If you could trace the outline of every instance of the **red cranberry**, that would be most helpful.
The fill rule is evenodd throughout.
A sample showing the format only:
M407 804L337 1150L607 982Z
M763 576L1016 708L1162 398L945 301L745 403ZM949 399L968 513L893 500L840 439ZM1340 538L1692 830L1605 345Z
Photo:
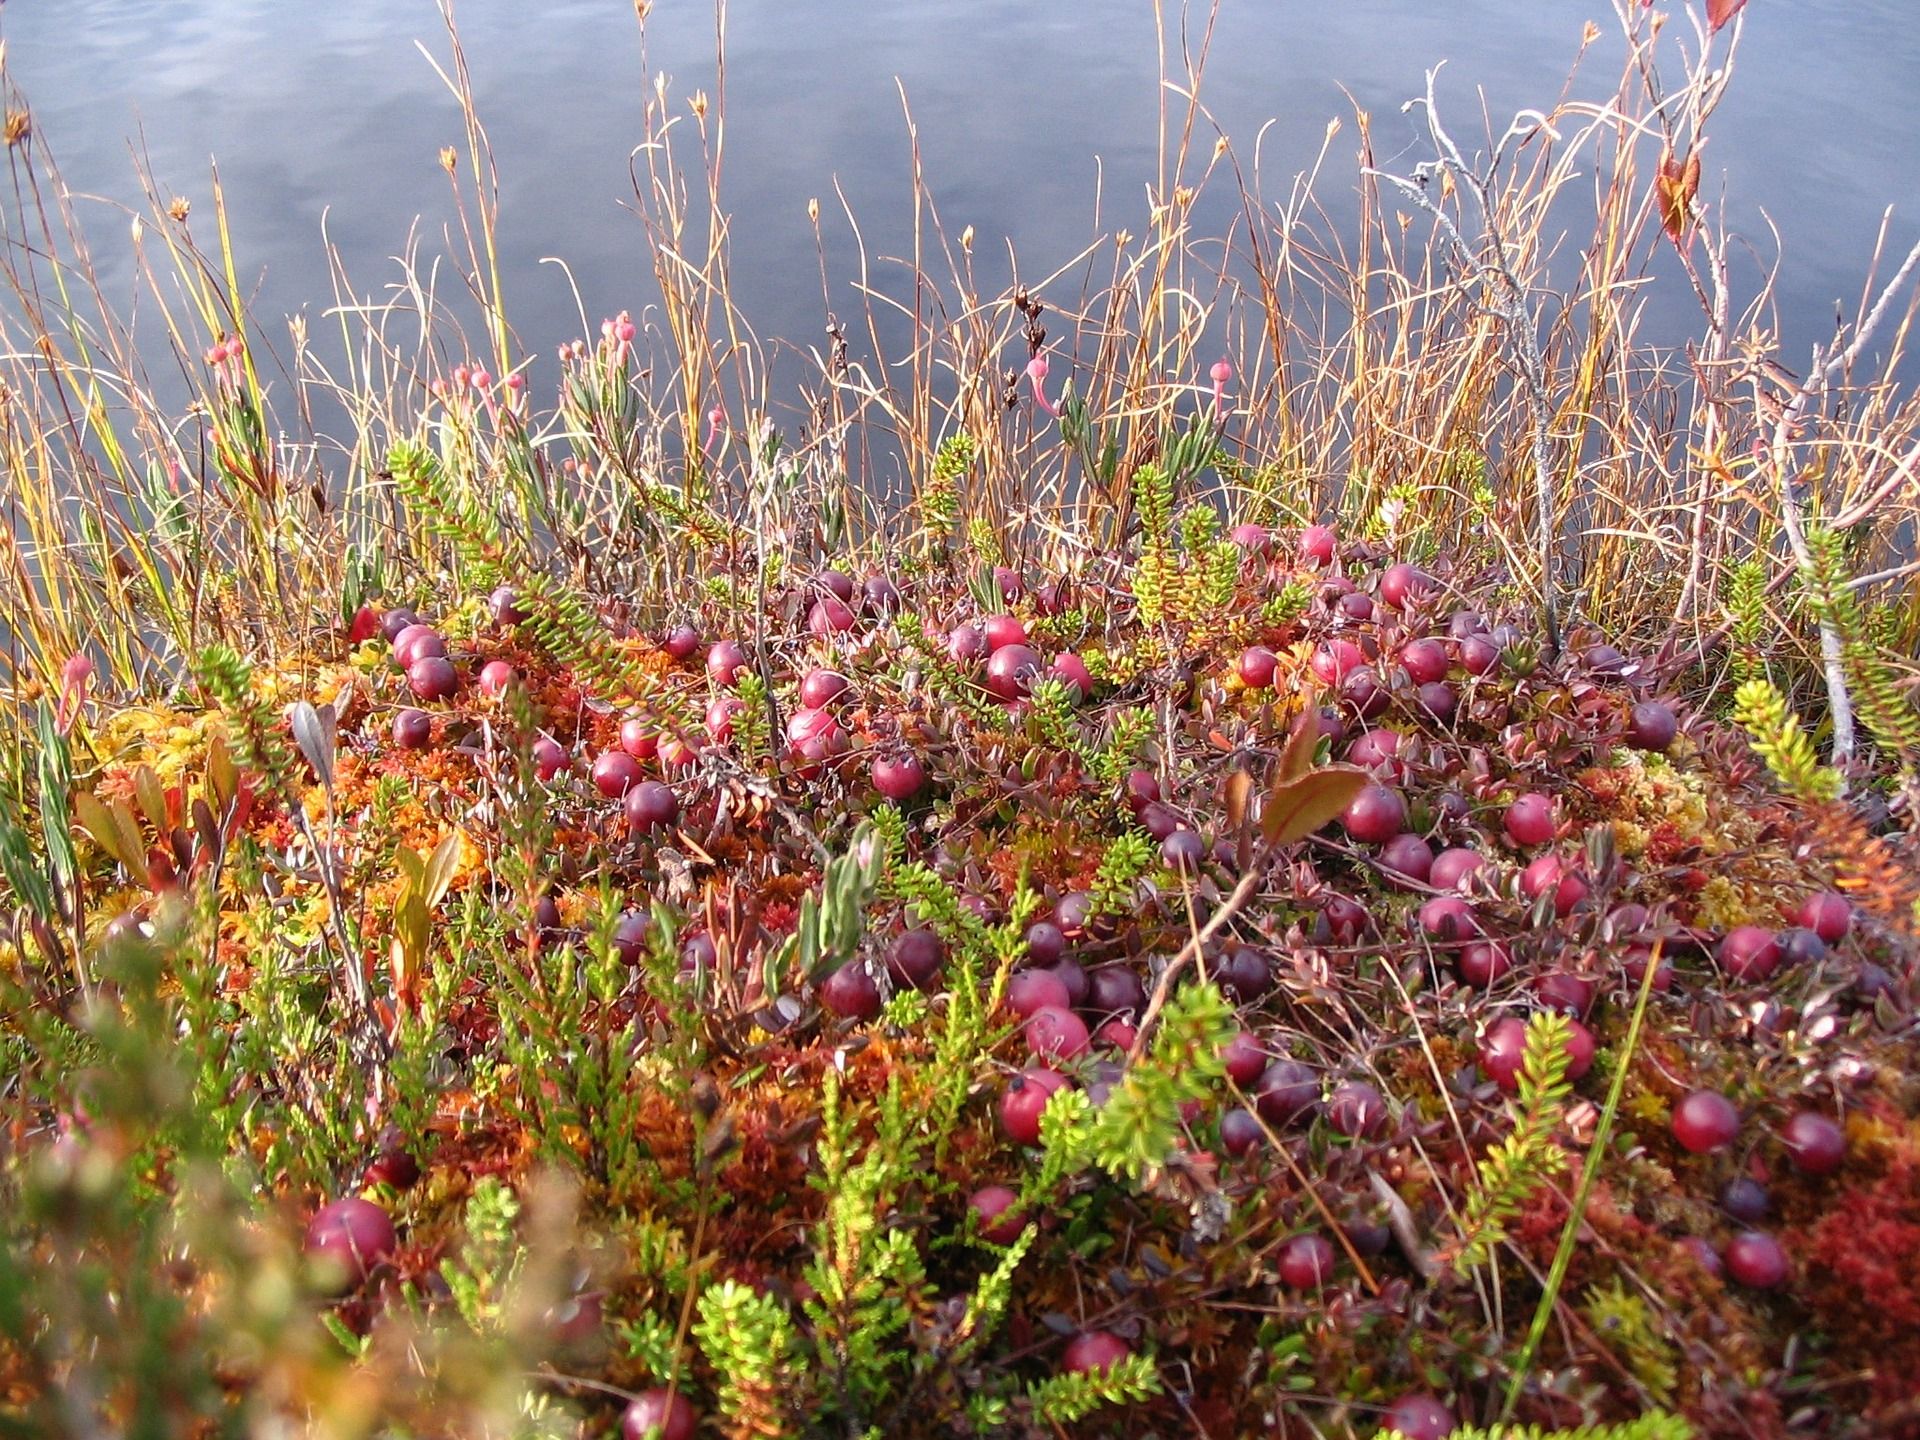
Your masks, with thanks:
M854 583L849 575L835 569L827 569L818 573L814 578L814 585L820 590L845 603L851 604L855 591Z
M1398 792L1376 783L1370 783L1361 789L1343 813L1341 820L1346 832L1355 841L1371 844L1383 844L1405 829L1408 817L1406 804Z
M1462 983L1477 988L1487 988L1507 973L1512 965L1510 954L1506 947L1498 942L1482 941L1466 945L1455 959L1456 971Z
M1484 857L1474 850L1456 847L1447 849L1434 857L1427 881L1435 888L1442 890L1465 890L1471 878L1484 872L1486 863Z
M1501 649L1485 637L1473 636L1459 641L1457 649L1461 665L1471 676L1484 677L1498 666L1501 656Z
M652 925L650 916L641 911L627 911L618 918L611 933L611 949L626 965L638 965L644 956Z
M1846 938L1851 926L1852 906L1843 896L1830 892L1817 892L1807 897L1793 917L1798 925L1813 930L1827 945L1836 945Z
M845 675L830 669L812 669L804 676L799 687L799 699L802 707L817 709L826 707L850 688L850 682Z
M1130 1053L1138 1038L1138 1032L1135 1026L1116 1015L1103 1021L1094 1035L1095 1042L1109 1050L1124 1054Z
M1392 609L1400 610L1423 599L1432 592L1434 585L1432 579L1410 564L1402 562L1390 566L1382 573L1379 589L1380 600Z
M785 727L788 752L796 760L802 762L796 770L803 778L818 773L820 762L833 758L844 750L846 743L845 733L829 710L803 708L793 711Z
M1517 1016L1505 1016L1489 1027L1480 1044L1479 1059L1481 1068L1501 1089L1510 1093L1517 1092L1526 1039L1526 1023ZM1597 1048L1591 1033L1580 1021L1569 1021L1567 1078L1573 1081L1581 1078L1590 1070Z
M352 1286L364 1281L371 1270L391 1257L397 1242L394 1226L386 1211L361 1197L347 1197L324 1206L315 1213L306 1232L305 1251L318 1259L334 1285Z
M906 801L921 792L926 782L925 768L917 756L907 753L876 758L872 768L872 778L876 789L886 798L898 802Z
M1372 619L1376 608L1372 597L1363 592L1352 590L1338 596L1334 603L1335 612L1344 618L1359 622L1365 622Z
M1303 561L1318 566L1323 566L1332 562L1336 548L1336 534L1332 527L1323 525L1309 525L1301 531L1298 541L1298 554Z
M639 765L631 756L622 751L609 750L596 757L590 772L593 783L604 797L617 800L642 781L644 775Z
M1282 1244L1276 1256L1276 1265L1281 1282L1289 1288L1299 1290L1318 1290L1331 1278L1336 1262L1336 1253L1332 1244L1322 1235L1309 1233L1291 1237Z
M1221 1058L1227 1075L1235 1084L1243 1087L1253 1084L1265 1070L1269 1057L1257 1038L1249 1032L1239 1031L1221 1051Z
M1796 926L1780 931L1776 939L1782 963L1791 966L1814 965L1827 957L1827 945L1814 930Z
M1014 1077L1002 1097L999 1114L1002 1128L1009 1137L1021 1145L1038 1144L1040 1119L1047 1102L1055 1092L1072 1084L1067 1077L1046 1067L1031 1067Z
M1637 989L1645 977L1646 967L1652 960L1652 947L1642 944L1628 946L1622 961L1622 973L1628 984ZM1671 990L1675 972L1672 962L1663 956L1659 962L1652 981L1652 990L1657 993L1665 993Z
M1503 825L1508 835L1518 846L1529 847L1545 844L1552 840L1556 829L1553 814L1553 802L1549 796L1538 793L1522 794L1508 806L1503 819Z
M735 717L746 710L745 702L735 695L724 695L717 698L709 705L705 715L704 724L709 735L718 745L730 742L733 734ZM652 738L657 752L657 735ZM626 726L623 726L623 741Z
M1584 879L1558 856L1550 853L1538 857L1522 871L1520 886L1522 893L1530 900L1536 900L1550 892L1555 913L1563 917L1571 913L1587 895L1588 888Z
M1351 1138L1377 1138L1385 1132L1390 1122L1390 1116L1385 1100L1373 1086L1362 1082L1349 1082L1338 1087L1331 1096L1327 1108L1328 1122L1336 1133Z
M643 780L626 793L624 803L625 811L630 825L634 830L645 831L672 824L679 816L679 802L674 790L660 781Z
M1332 638L1315 649L1309 660L1309 668L1326 685L1338 685L1354 670L1366 663L1366 657L1359 647L1346 640Z
M379 629L382 637L391 645L410 627L421 623L418 614L409 608L400 607L388 611L381 617ZM400 659L396 653L395 660Z
M1776 1239L1767 1233L1756 1231L1747 1231L1733 1238L1725 1247L1724 1262L1728 1276L1739 1284L1756 1289L1775 1289L1787 1279L1789 1271L1786 1255Z
M1032 680L1042 668L1039 656L1025 644L1011 643L994 649L988 661L986 687L994 697L1004 703L1013 703L1024 697Z
M1086 1004L1090 991L1089 977L1077 960L1067 956L1046 968L1060 980L1067 990L1071 1006L1081 1008Z
M1259 1122L1251 1112L1239 1107L1232 1107L1222 1114L1220 1122L1220 1135L1222 1147L1231 1156L1237 1158L1244 1156L1261 1145L1265 1137Z
M1252 946L1242 946L1230 954L1218 967L1216 978L1230 997L1243 1004L1250 1003L1264 995L1271 989L1273 976L1269 957L1262 951Z
M1279 659L1272 650L1259 646L1253 646L1244 651L1238 663L1238 675L1243 684L1250 689L1265 689L1272 686Z
M709 649L706 665L709 676L718 685L729 687L734 684L739 671L746 666L746 658L740 646L733 640L720 640Z
M1534 996L1541 1009L1564 1014L1577 1019L1584 1019L1591 1009L1597 996L1597 988L1591 980L1565 972L1550 972L1537 980L1534 986Z
M890 616L898 613L903 606L903 597L898 587L890 580L881 576L871 576L863 582L862 595L864 605L868 612L876 616Z
M1067 1346L1061 1361L1062 1370L1069 1373L1095 1373L1107 1371L1131 1356L1131 1349L1125 1341L1111 1332L1095 1330L1080 1333Z
M502 698L516 678L516 672L509 662L495 658L483 665L478 677L478 687L483 696L492 699Z
M1005 603L1011 603L1023 597L1026 592L1026 583L1023 573L1011 567L996 565L993 571L995 587Z
M622 1440L694 1440L698 1424L698 1414L684 1395L657 1388L640 1392L624 1412L621 1423Z
M551 782L568 766L570 758L565 748L549 736L541 735L532 744L532 757L536 773L541 782Z
M404 669L410 667L416 659L446 656L445 641L437 631L427 625L416 623L408 626L398 634L392 643L393 658Z
M954 627L949 633L947 644L949 657L955 664L964 665L970 664L986 657L989 649L984 633L977 624L964 623Z
M1330 894L1322 902L1321 917L1325 922L1332 939L1339 944L1348 945L1356 943L1369 921L1368 913L1358 901L1344 895Z
M1066 944L1064 935L1059 927L1048 921L1038 921L1029 926L1025 938L1030 958L1038 965L1050 966L1061 960L1065 954Z
M400 710L395 716L392 727L392 737L395 744L402 749L413 750L424 749L430 743L432 734L432 718L427 712L413 708Z
M1346 756L1347 762L1369 769L1388 767L1396 773L1403 773L1405 767L1397 762L1406 737L1399 731L1382 727L1367 730L1349 745Z
M1088 1005L1093 1012L1099 1014L1122 1013L1137 1013L1144 1008L1146 1001L1145 987L1138 973L1126 965L1108 965L1093 971L1089 979Z
M988 617L982 624L982 632L990 653L1011 645L1028 645L1029 637L1021 621L1012 615L997 614Z
M877 984L861 961L849 961L831 972L820 984L819 997L823 1006L837 1016L864 1021L875 1019L881 1013L882 1001Z
M1145 805L1138 813L1138 820L1142 828L1155 840L1163 842L1182 828L1179 816L1167 806L1155 802Z
M1770 1207L1770 1198L1765 1187L1750 1177L1737 1176L1724 1186L1720 1198L1721 1208L1732 1218L1744 1224L1756 1224L1766 1216Z
M1043 1008L1069 1009L1072 1003L1066 984L1048 969L1022 969L1010 975L1004 994L1004 1003L1014 1014L1024 1020Z
M1443 682L1434 682L1418 686L1415 692L1415 700L1419 708L1443 724L1449 722L1456 711L1458 698L1452 686Z
M1251 523L1241 523L1233 526L1228 533L1228 538L1242 549L1266 557L1272 553L1272 537L1265 527Z
M643 760L654 757L658 751L658 731L652 721L640 716L631 716L623 720L619 733L620 748L635 759ZM713 712L709 709L709 723Z
M1664 752L1669 749L1677 735L1677 719L1671 707L1658 702L1648 701L1635 705L1631 713L1627 733L1629 744L1640 751Z
M1483 933L1473 906L1456 896L1436 896L1426 901L1420 908L1417 918L1420 929L1442 944L1467 941Z
M1717 958L1722 969L1735 980L1757 981L1766 979L1777 970L1781 956L1773 932L1757 926L1742 925L1728 932L1718 947Z
M1025 1226L1024 1218L1013 1208L1017 1201L1017 1194L1006 1186L988 1185L973 1192L967 1203L978 1219L978 1232L982 1238L996 1244L1007 1245L1018 1239Z
M1123 787L1123 796L1128 806L1136 816L1147 805L1161 801L1161 789L1155 776L1149 771L1137 769L1128 772Z
M1086 1053L1090 1040L1086 1024L1070 1010L1052 1006L1042 1006L1029 1016L1024 1027L1024 1036L1030 1050L1039 1058L1050 1061L1073 1060Z
M1071 653L1063 653L1055 657L1048 670L1050 676L1067 684L1076 691L1080 700L1084 701L1092 697L1094 686L1092 676L1085 663L1079 656Z
M856 622L856 616L849 604L833 595L825 595L815 601L808 610L807 625L810 634L822 638L851 630Z
M1456 1421L1452 1412L1433 1395L1417 1392L1400 1397L1387 1411L1383 1419L1383 1430L1397 1431L1403 1440L1446 1440L1456 1429Z
M934 981L944 964L945 946L936 933L929 929L909 929L894 939L888 950L887 962L889 973L896 984L924 990Z
M1429 881L1435 858L1429 845L1417 835L1402 833L1389 840L1381 849L1379 859L1382 868L1391 874L1423 885Z
M1340 685L1340 699L1363 720L1375 718L1386 710L1391 701L1391 694L1381 682L1375 669L1370 664L1356 667L1346 674Z
M1197 833L1189 829L1181 828L1174 831L1163 840L1161 848L1162 861L1171 869L1186 873L1192 873L1198 870L1205 857L1205 844Z
M680 625L672 628L668 633L663 643L663 647L669 656L678 661L683 661L689 658L698 650L701 640L698 630L689 625Z
M1287 1124L1307 1113L1320 1099L1320 1083L1318 1075L1308 1066L1290 1059L1280 1058L1268 1065L1255 1083L1252 1097L1258 1113L1273 1126Z
M1418 684L1444 681L1450 667L1446 649L1438 640L1422 638L1408 642L1400 651L1400 662L1411 680Z
M423 656L414 660L406 669L408 686L418 698L425 700L442 700L450 697L458 690L458 676L451 662L440 656Z
M1788 1118L1781 1130L1781 1136L1793 1165L1804 1174L1823 1176L1832 1173L1843 1165L1846 1155L1846 1139L1841 1127L1825 1115L1811 1111L1800 1111Z
M1624 676L1631 668L1624 654L1613 645L1601 644L1589 648L1584 655L1585 662L1595 675L1605 678L1618 678Z
M1674 1108L1671 1124L1674 1137L1684 1149L1695 1154L1709 1153L1731 1144L1738 1134L1740 1123L1739 1111L1721 1092L1701 1090L1688 1094Z

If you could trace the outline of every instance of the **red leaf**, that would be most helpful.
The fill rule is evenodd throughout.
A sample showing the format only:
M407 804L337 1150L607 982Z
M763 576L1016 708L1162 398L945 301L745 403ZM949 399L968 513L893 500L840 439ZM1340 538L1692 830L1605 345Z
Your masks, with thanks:
M1711 32L1716 33L1736 15L1744 6L1747 0L1707 0L1706 10Z

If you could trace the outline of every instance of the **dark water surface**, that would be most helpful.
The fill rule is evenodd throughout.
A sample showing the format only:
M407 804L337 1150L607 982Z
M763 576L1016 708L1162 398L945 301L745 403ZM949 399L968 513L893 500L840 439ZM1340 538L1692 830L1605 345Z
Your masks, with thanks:
M825 311L805 204L819 196L833 235L844 236L833 186L844 188L874 254L902 254L908 233L908 152L896 76L912 103L929 177L951 231L975 227L982 290L996 292L1008 277L1002 236L1012 237L1027 277L1064 263L1094 234L1096 179L1105 175L1105 225L1144 229L1143 184L1155 169L1155 29L1149 0L734 0L729 10L727 197L734 214L735 291L762 337L817 344ZM241 261L264 317L305 309L316 323L330 296L320 222L364 291L384 284L417 216L426 252L439 251L451 212L438 149L463 143L457 106L413 42L446 57L447 37L429 0L8 0L0 14L11 69L75 192L111 294L122 304L133 292L125 205L138 202L129 138L139 134L164 191L193 198L198 234L210 239L208 161L218 159ZM1836 302L1853 312L1884 207L1897 207L1889 245L1902 253L1920 231L1920 45L1910 0L1751 0L1734 88L1710 132L1705 195L1724 198L1755 250L1741 262L1746 288L1782 253L1781 310L1792 363L1829 332ZM1403 170L1425 156L1400 105L1443 58L1456 134L1480 133L1476 88L1495 116L1554 102L1587 18L1616 30L1606 0L1225 0L1202 96L1248 161L1260 126L1266 193L1278 198L1319 150L1329 118L1346 117L1322 190L1336 201L1353 191L1353 102L1372 111L1381 161ZM646 303L651 285L640 226L630 213L629 153L642 137L639 32L629 0L463 0L457 16L502 177L504 287L510 319L537 355L581 330L567 276L543 257L567 260L590 318ZM658 0L646 29L650 56L677 98L715 87L711 4ZM1584 94L1611 83L1614 50L1604 47L1584 78ZM851 268L837 266L831 304L852 311ZM1691 320L1691 299L1676 288L1661 303L1673 321Z

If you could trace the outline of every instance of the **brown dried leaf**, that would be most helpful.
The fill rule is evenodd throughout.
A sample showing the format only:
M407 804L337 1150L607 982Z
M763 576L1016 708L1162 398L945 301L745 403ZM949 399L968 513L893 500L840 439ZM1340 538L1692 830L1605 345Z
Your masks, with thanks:
M1711 33L1716 33L1730 21L1745 6L1746 0L1707 0L1706 10Z
M1262 833L1269 844L1285 844L1304 839L1341 814L1368 781L1367 771L1349 765L1329 765L1294 779L1280 781L1270 790L1262 817Z

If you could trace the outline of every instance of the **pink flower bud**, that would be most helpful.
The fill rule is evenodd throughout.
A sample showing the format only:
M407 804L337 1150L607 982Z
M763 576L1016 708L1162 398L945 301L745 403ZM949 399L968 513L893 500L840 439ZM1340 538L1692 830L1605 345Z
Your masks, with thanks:
M1210 370L1210 377L1216 386L1223 386L1233 378L1233 367L1227 360L1223 359L1214 363Z
M1058 410L1045 394L1044 385L1050 369L1049 362L1044 354L1037 354L1028 362L1026 373L1032 384L1036 405L1048 415L1057 417Z
M485 390L490 388L493 382L493 378L485 368L479 368L472 371L470 379L472 386L477 390Z

